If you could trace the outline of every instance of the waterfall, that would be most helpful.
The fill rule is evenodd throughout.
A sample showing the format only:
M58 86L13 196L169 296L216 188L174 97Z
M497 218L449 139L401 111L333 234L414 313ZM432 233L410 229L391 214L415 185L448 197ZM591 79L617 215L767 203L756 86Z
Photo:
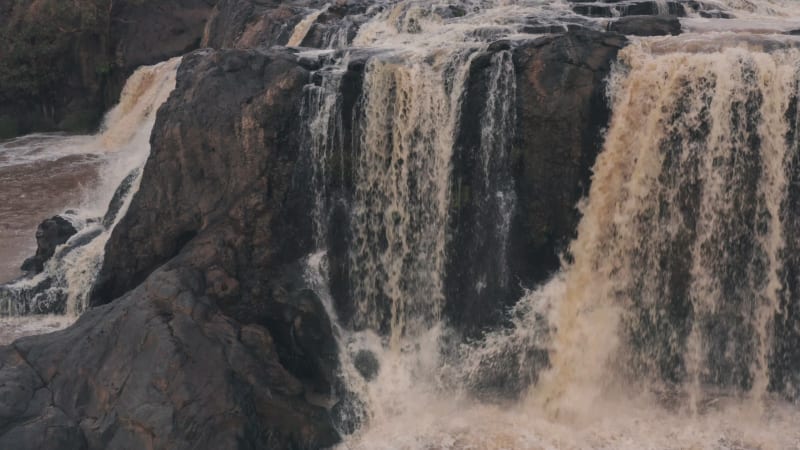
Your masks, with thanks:
M797 119L800 52L783 45L736 47L724 36L639 39L622 51L607 86L613 114L587 197L578 206L583 217L559 271L549 281L526 292L507 313L508 325L486 333L478 340L463 340L442 318L446 300L472 292L493 294L513 282L506 269L511 217L518 206L511 174L518 105L513 50L488 50L489 29L525 39L523 15L556 21L565 14L565 4L475 2L464 17L452 18L436 9L443 5L408 1L390 5L361 25L351 47L323 54L323 65L306 88L303 118L316 198L314 213L316 252L308 258L308 278L337 325L344 390L335 393L346 400L346 448L638 448L674 448L676 443L665 437L668 429L692 428L678 438L679 448L717 442L724 448L767 442L780 449L800 438L788 430L798 415L773 395L797 395L798 374L788 359L798 335L792 324L798 242L792 206L800 200L794 188L798 148ZM487 93L466 109L471 67L489 57L481 79ZM448 257L482 261L462 274L457 287L447 285ZM380 367L374 379L366 380L353 368L361 351L374 355ZM349 297L355 311L336 313L339 296ZM459 206L464 198L476 209L462 220ZM757 411L770 411L769 427ZM660 14L668 13L667 2L658 2ZM447 246L456 239L469 247ZM695 420L707 431L692 429Z
M655 4L657 11L656 11L658 15L669 15L670 13L669 3L668 0L655 0Z
M314 10L301 20L295 27L286 45L292 47L296 47L301 45L308 34L312 26L316 21L320 15L327 11L328 6L327 6L318 10Z
M357 304L359 325L380 329L388 322L393 345L397 345L404 334L417 335L439 319L443 300L442 279L448 203L449 171L462 92L471 51L448 54L431 62L410 60L410 55L399 55L402 65L395 60L374 59L366 66L364 86L364 116L361 133L362 141L356 164L356 181L353 228L355 244L351 251L352 279L361 280L354 287L353 297ZM445 74L452 74L452 85L448 86ZM380 306L389 306L389 311L382 311Z
M469 238L484 245L488 265L477 269L470 289L489 292L488 286L507 286L510 280L505 268L506 250L515 198L509 170L515 121L516 76L510 50L486 53L489 44L464 37L487 25L485 17L468 17L468 27L454 29L443 25L433 11L436 6L403 1L364 23L355 39L355 48L338 54L326 53L322 57L325 62L306 87L302 116L307 129L304 141L316 196L313 214L318 252L307 259L307 274L315 292L336 319L335 294L349 298L354 310L334 328L339 342L345 391L336 393L350 403L335 412L357 420L356 425L390 422L398 410L406 410L406 400L419 399L420 387L431 396L435 391L437 373L443 362L440 347L448 332L442 321L445 295L448 231L452 225L450 210L463 198L475 205L480 224L468 230ZM488 58L486 97L473 101L482 112L476 128L478 146L467 148L458 143L470 70L478 58ZM474 161L479 183L463 193L451 177L456 152ZM376 379L367 383L351 368L357 356L366 352L374 356L381 367ZM332 257L346 272L331 275L349 280L345 286L336 286L329 277ZM415 393L407 399L398 398L405 391ZM491 20L503 20L498 12Z
M52 259L48 261L42 273L0 287L0 307L4 314L13 315L36 313L61 313L74 318L84 311L96 276L103 262L105 245L116 224L124 215L134 194L138 190L141 174L150 150L150 134L156 119L156 112L174 88L179 57L156 65L139 68L126 82L118 105L108 112L98 134L83 140L77 152L99 156L103 161L98 182L82 201L80 207L64 214L79 231L68 242L58 248Z
M645 44L624 49L619 67L610 84L614 113L604 150L596 163L592 186L575 242L570 247L575 262L565 270L566 295L557 301L551 380L559 386L543 383L542 394L559 397L572 385L597 386L621 379L661 384L663 389L685 390L695 408L707 385L746 392L756 399L763 399L768 385L774 317L786 300L785 232L795 214L788 208L788 183L797 142L791 138L797 125L789 122L791 109L796 107L800 70L800 53L794 50L766 53L730 48L709 54L670 53L661 55L648 54Z

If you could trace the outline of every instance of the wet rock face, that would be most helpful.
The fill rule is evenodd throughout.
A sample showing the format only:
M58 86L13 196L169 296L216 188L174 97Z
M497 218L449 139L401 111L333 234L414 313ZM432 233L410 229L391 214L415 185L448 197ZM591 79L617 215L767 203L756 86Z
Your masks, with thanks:
M485 230L500 220L495 214L485 215L505 199L489 195L489 205L479 203L483 174L476 155L485 110L491 53L475 59L470 74L453 165L453 192L470 192L469 196L462 195L451 207L446 282L446 313L452 325L471 336L504 320L505 308L521 297L523 287L532 289L560 268L559 257L573 238L580 214L573 206L588 192L591 168L603 142L601 133L608 121L610 112L604 95L605 79L618 52L627 42L621 35L583 30L538 39L513 48L500 42L490 47L490 51L498 52L511 49L516 82L514 139L507 173L502 170L492 175L491 180L510 180L514 212L510 220L505 264L508 274L498 274L502 264L489 264L494 272L484 278L510 280L504 285L490 283L475 288L487 261L492 261L503 242L495 242Z
M371 381L376 378L380 370L380 364L376 356L371 352L367 350L359 350L356 354L353 361L355 367L361 376L367 381Z
M294 2L239 0L219 0L210 17L202 42L203 47L222 48L247 48L257 46L269 47L275 45L284 45L289 39L295 26L305 15L307 10L301 4L311 2Z
M368 18L366 14L373 2L366 0L356 0L328 2L318 0L264 1L242 0L220 0L213 12L203 40L203 46L218 48L240 48L269 47L289 43L296 25L309 15L328 5L327 9L321 12L309 26L306 35L294 45L312 48L325 48L332 42L345 43L353 39L360 25ZM373 13L381 10L376 8Z
M215 0L179 0L166 2L155 0L81 0L67 3L59 0L27 1L0 0L0 123L0 139L37 131L60 131L83 132L96 128L102 116L117 100L127 77L140 65L151 64L182 54L198 46L208 17Z
M313 449L330 446L339 440L328 411L305 400L331 394L338 366L330 322L318 297L306 286L301 258L310 251L309 198L301 166L295 163L300 151L294 122L309 73L287 52L228 51L200 51L186 57L179 71L176 90L159 113L153 136L153 150L143 175L142 187L109 241L101 285L93 298L96 306L115 299L114 303L87 311L75 326L61 333L27 339L0 350L0 433L0 448L26 448L33 441L43 449L161 448L166 449L280 448Z
M675 17L663 16L627 16L619 19L609 24L609 30L615 32L626 35L643 36L652 36L677 35L681 33L681 25L679 19Z
M618 52L627 43L622 36L595 32L577 32L560 37L544 38L535 45L521 49L514 54L517 77L518 152L513 166L519 205L512 223L511 264L529 287L542 281L559 266L558 257L573 238L579 215L574 206L589 190L591 168L603 142L602 130L608 123L610 112L605 96L605 79Z
M43 271L45 263L54 256L56 247L65 243L78 232L68 220L60 216L55 216L42 222L38 227L36 232L37 250L35 255L25 260L20 269L29 273L39 273Z
M88 311L72 328L54 334L23 339L0 350L0 448L81 449L132 448L187 449L280 448L319 448L329 446L338 439L326 411L305 402L303 383L281 367L272 335L264 326L240 324L223 313L206 293L208 288L204 275L179 258L151 275L144 284L112 304Z

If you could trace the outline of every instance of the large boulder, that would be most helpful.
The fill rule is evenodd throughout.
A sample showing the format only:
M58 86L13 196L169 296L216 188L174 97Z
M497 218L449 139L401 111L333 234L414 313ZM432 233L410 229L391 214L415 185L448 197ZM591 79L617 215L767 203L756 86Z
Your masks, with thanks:
M38 226L36 233L37 249L35 255L25 260L22 265L21 270L31 273L39 273L43 271L45 263L54 256L56 247L67 242L77 231L71 222L63 217L59 216L55 216L45 220Z
M205 275L179 260L158 270L142 285L114 303L88 311L70 329L52 334L22 339L7 347L0 347L0 448L53 450L154 448L159 449L255 449L260 448L315 449L331 445L339 439L326 410L305 401L303 384L280 364L274 339L267 329L258 325L241 325L221 312L207 292L211 289Z
M29 438L41 448L155 448L168 449L268 448L313 449L333 445L339 438L325 405L336 404L338 351L326 310L306 280L304 258L312 249L309 211L313 201L299 158L302 150L295 121L309 73L291 53L232 50L215 52L204 50L186 56L178 72L176 88L158 114L152 138L152 152L144 170L141 188L111 235L92 308L72 328L58 334L26 339L0 351L0 383L8 393L0 396L0 448L22 448Z

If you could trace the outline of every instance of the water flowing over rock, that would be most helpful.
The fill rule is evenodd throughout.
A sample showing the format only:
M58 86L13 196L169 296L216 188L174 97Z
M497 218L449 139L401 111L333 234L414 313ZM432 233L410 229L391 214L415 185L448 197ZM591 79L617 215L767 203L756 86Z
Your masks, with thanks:
M66 211L61 217L43 222L36 234L38 248L35 256L26 261L28 275L0 287L0 310L4 315L64 313L75 316L85 310L97 274L103 261L105 244L120 218L126 211L133 195L139 187L141 171L150 149L149 140L158 107L164 102L174 86L176 68L180 62L179 58L152 66L141 67L131 76L121 95L121 102L107 114L102 131L96 135L82 140L80 148L87 153L93 153L106 160L100 169L100 179L96 186L98 193L80 209ZM69 138L53 138L52 145L74 146Z
M793 448L800 444L796 423L800 374L798 290L797 164L800 153L800 41L786 33L799 27L792 5L779 0L638 1L314 1L220 0L209 8L200 51L134 74L96 142L134 142L135 157L117 167L100 210L80 214L72 236L59 235L42 244L43 273L0 289L0 302L14 292L18 312L84 312L73 326L53 334L22 338L0 350L0 447L79 448L350 448ZM144 107L150 112L128 122L123 111ZM78 302L64 302L64 289L80 293ZM60 294L41 302L40 292Z

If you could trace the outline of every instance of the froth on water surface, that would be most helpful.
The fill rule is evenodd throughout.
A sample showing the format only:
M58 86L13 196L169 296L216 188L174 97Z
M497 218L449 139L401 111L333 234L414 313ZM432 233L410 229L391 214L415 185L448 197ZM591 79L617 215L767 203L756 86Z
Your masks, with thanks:
M156 117L156 112L175 86L175 77L180 57L156 65L139 68L128 80L122 92L119 104L107 114L99 132L92 136L32 135L0 143L0 276L0 282L8 281L20 275L17 268L35 249L35 233L37 224L53 215L69 211L69 219L79 231L72 239L80 242L67 242L68 251L58 252L44 267L45 272L34 279L20 280L7 286L1 299L4 314L63 311L73 316L82 312L96 274L103 260L105 243L117 222L123 217L133 195L138 189L139 179L150 149L149 139ZM105 216L114 194L120 195L111 216ZM47 307L40 305L39 297L47 299Z
M91 189L97 180L101 157L85 152L85 146L91 142L90 137L80 136L46 135L33 135L0 143L0 255L0 282L6 282L20 275L19 266L24 258L33 254L36 245L34 233L37 225L46 218L63 211L65 206L80 198L85 189Z
M0 317L0 346L9 344L22 337L49 333L57 331L65 328L73 323L75 319L74 317L61 315L45 315L32 317L28 316L24 317Z
M420 396L413 399L419 403L416 409L368 430L354 442L343 448L365 450L435 449L440 450L631 450L651 449L664 450L788 450L800 448L800 415L795 406L780 403L772 405L768 416L759 416L745 405L734 403L722 405L702 415L682 414L651 406L647 402L613 401L592 405L597 414L590 420L576 421L549 417L540 410L522 405L492 405L453 401L449 399Z

